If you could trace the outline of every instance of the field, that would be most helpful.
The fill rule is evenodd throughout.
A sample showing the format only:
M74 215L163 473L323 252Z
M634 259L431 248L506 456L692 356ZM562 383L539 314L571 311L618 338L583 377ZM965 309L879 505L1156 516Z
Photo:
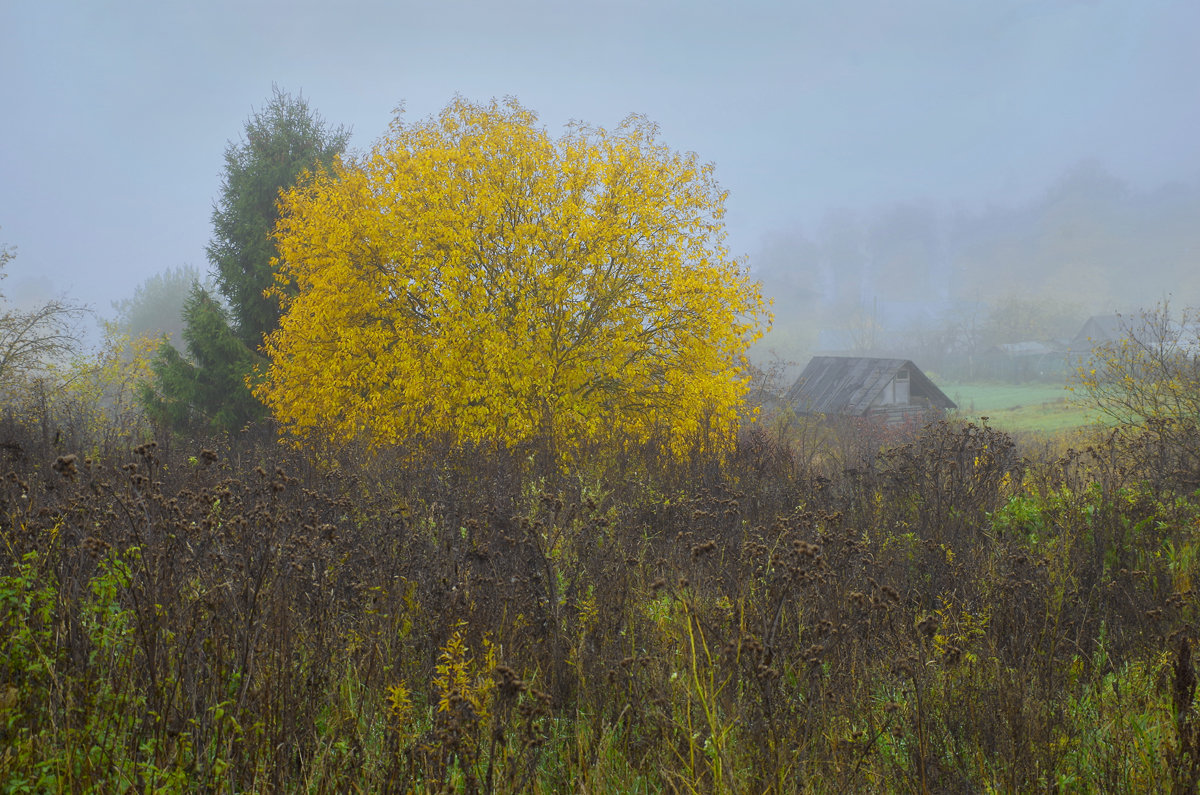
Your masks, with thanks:
M1001 431L948 422L878 443L870 428L847 426L823 443L841 446L824 467L800 464L794 450L761 429L746 433L729 459L671 461L652 447L573 470L539 469L530 457L447 448L423 457L347 455L317 463L261 437L99 448L82 436L62 435L83 454L62 454L36 427L5 427L0 507L0 792L389 792L558 793L1195 791L1200 778L1200 725L1192 650L1200 608L1200 504L1193 451L1149 446L1137 438L1039 462Z
M938 382L939 388L959 406L956 416L975 422L985 415L992 426L1013 433L1053 434L1086 425L1093 421L1093 414L1078 404L1074 394L1063 385L1042 383L1008 384L992 382Z

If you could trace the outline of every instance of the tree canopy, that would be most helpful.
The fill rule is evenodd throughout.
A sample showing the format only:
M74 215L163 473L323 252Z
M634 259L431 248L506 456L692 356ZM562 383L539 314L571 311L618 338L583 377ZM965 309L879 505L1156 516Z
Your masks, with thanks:
M235 332L251 348L258 349L264 335L276 329L280 313L279 302L263 293L275 283L271 262L276 252L270 235L278 217L277 203L281 189L290 188L304 171L325 169L344 151L350 133L342 127L330 128L319 113L312 110L302 96L292 96L275 86L270 102L247 120L242 141L227 144L221 194L212 212L213 236L207 249L220 294L229 302Z
M535 115L513 100L476 105L459 98L435 117L408 125L400 114L372 152L313 177L286 194L276 235L280 278L292 290L278 331L268 337L269 367L257 393L296 435L384 445L448 433L465 442L545 445L561 457L588 444L660 441L680 455L699 442L722 447L733 438L748 379L744 352L768 317L760 290L723 245L724 192L715 180L712 166L662 145L653 124L634 115L612 132L574 123L556 140L538 126Z
M155 420L173 428L203 427L211 431L232 431L263 417L266 411L246 385L246 378L262 360L261 356L242 342L232 330L225 310L206 290L194 283L183 309L187 324L182 333L187 352L186 356L164 339L150 367L155 383L143 385L141 399L149 414Z
M194 285L199 283L201 278L197 269L189 264L165 270L148 278L138 286L132 296L113 303L117 316L116 321L118 330L132 338L144 337L159 338L165 336L173 345L182 346L182 334L184 327L184 307Z
M1130 316L1121 316L1119 321L1120 337L1097 344L1078 369L1075 381L1085 399L1109 422L1117 424L1137 423L1150 425L1172 422L1200 423L1200 322L1195 311L1186 310L1176 315L1166 303Z
M64 299L53 299L29 308L19 308L8 304L0 292L0 392L10 391L16 385L29 379L43 374L48 365L69 355L78 348L80 337L79 321L89 312L87 308ZM0 245L0 281L6 276L5 267L15 256L15 251Z

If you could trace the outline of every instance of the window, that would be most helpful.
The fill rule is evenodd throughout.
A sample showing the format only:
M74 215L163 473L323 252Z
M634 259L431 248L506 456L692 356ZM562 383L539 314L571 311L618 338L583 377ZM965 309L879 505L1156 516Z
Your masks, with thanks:
M906 404L910 402L910 395L909 372L907 368L900 368L897 372L893 381L894 391L894 402L900 404Z

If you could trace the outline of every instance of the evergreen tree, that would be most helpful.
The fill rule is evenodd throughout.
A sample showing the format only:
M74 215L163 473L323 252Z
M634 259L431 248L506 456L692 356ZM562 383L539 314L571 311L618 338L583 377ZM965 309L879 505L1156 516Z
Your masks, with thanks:
M142 401L153 419L175 429L196 428L218 432L235 430L265 416L265 407L250 393L245 380L264 359L233 332L226 312L216 300L198 284L194 284L183 310L186 325L182 333L187 351L186 357L167 341L163 341L151 366L155 383L142 386Z
M266 334L278 327L280 312L278 300L263 293L275 285L271 261L276 253L271 234L278 216L277 203L281 191L292 187L303 172L328 168L345 148L349 133L343 128L329 129L320 115L311 110L303 97L292 97L276 87L272 99L264 110L253 115L246 123L244 141L227 145L221 196L214 206L212 217L214 234L206 253L215 270L217 288L229 303L235 331L246 344L257 350Z
M228 303L225 309L216 297L196 284L183 308L185 355L164 343L153 365L154 383L143 389L143 400L150 415L179 431L199 426L211 431L232 431L266 415L266 411L246 385L262 358L258 352L265 335L277 328L281 312L277 298L266 295L275 283L271 262L276 253L272 232L278 217L277 202L281 190L290 189L304 172L326 170L345 148L349 134L343 127L330 128L302 97L294 97L276 87L266 107L248 118L242 140L227 144L221 193L212 212L213 236L207 249L217 290Z

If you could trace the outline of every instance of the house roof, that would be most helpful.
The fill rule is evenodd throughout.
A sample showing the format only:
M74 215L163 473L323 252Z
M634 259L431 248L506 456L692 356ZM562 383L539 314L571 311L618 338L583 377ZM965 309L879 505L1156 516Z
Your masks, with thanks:
M1167 347L1193 355L1200 349L1200 324L1195 321L1181 322L1169 319L1161 319L1151 315L1107 315L1090 317L1071 343L1071 351L1086 352L1101 344L1117 342L1132 335L1146 344Z
M900 370L908 368L910 403L952 410L957 407L911 360L883 358L819 356L813 358L786 394L785 399L800 410L809 413L862 415L868 411Z
M1071 350L1089 350L1095 345L1120 339L1128 333L1128 328L1129 319L1116 314L1111 315L1098 315L1090 317L1084 324L1080 331L1071 342Z

